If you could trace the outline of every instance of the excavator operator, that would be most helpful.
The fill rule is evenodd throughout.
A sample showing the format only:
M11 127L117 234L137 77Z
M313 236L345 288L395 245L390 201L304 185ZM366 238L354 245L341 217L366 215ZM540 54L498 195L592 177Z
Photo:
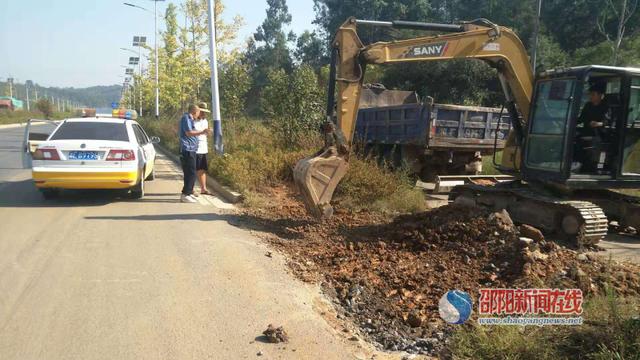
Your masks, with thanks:
M605 124L610 124L609 108L604 97L606 84L601 82L597 82L592 84L589 89L589 101L584 105L580 114L578 123L583 125L582 129L578 129L578 143L582 150L576 153L577 159L582 165L581 172L590 173L597 171L598 156L601 150L601 146L605 136Z
M598 128L602 128L607 121L608 106L604 100L604 96L606 85L603 83L595 83L589 87L589 100L583 107L579 119L584 126L581 133L581 136L598 136Z

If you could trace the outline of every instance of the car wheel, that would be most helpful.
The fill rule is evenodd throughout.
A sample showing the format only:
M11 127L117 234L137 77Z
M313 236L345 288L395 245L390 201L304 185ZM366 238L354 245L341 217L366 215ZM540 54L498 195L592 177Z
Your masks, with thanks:
M145 180L151 181L155 179L155 165L152 169L152 170Z
M40 189L40 191L45 200L48 200L56 198L59 194L59 191L56 189Z
M143 175L144 177L144 170L140 171L140 176L138 181L135 187L131 189L131 197L135 199L139 199L144 197L144 180Z

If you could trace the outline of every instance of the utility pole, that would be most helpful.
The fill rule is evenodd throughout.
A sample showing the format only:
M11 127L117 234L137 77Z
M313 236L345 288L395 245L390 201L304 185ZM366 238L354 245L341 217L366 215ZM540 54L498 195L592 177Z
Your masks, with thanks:
M208 21L209 39L210 59L211 85L211 102L213 126L214 133L213 142L214 151L219 154L223 153L222 129L218 89L217 57L216 48L215 14L214 11L214 0L208 0Z
M29 86L31 82L30 80L27 80L25 83L26 99L27 111L30 111L30 107L29 90Z
M14 98L13 97L13 84L14 78L8 78L7 81L9 85L10 95L10 97Z

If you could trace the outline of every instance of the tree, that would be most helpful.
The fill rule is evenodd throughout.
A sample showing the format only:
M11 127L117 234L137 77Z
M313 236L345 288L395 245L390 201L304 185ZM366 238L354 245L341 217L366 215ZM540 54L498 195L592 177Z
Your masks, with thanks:
M557 42L549 36L541 34L539 38L538 51L538 62L536 71L541 71L569 65L569 56L560 46Z
M165 30L162 34L162 45L159 50L159 66L160 102L164 112L174 113L185 109L188 103L204 99L205 92L210 92L210 70L208 62L208 31L207 0L186 0L178 7L173 4L168 4L164 17L166 25ZM227 62L236 61L239 56L239 52L234 45L238 30L242 23L242 18L236 15L231 22L225 22L222 17L224 6L221 0L215 0L214 11L216 30L217 53L220 66ZM153 108L155 100L155 55L151 50L149 60L149 70L140 82L142 87L145 107ZM179 25L177 18L182 14L186 19L184 26Z
M50 119L54 111L54 107L50 100L46 98L40 98L36 103L36 109L41 112L42 112L45 117L45 118Z
M220 99L223 116L232 120L238 119L244 112L247 94L251 84L251 80L249 76L247 66L238 61L224 64L220 72Z
M298 37L296 49L294 53L296 60L300 63L308 64L317 71L325 64L329 62L326 52L326 48L325 43L318 36L315 31L313 32L306 30Z
M293 64L288 46L288 42L296 39L293 33L286 34L285 30L285 26L290 24L292 19L286 4L286 0L267 0L268 8L266 11L266 18L253 35L253 39L249 41L245 58L251 70L254 88L258 90L266 85L268 80L267 75L272 69L284 69L287 74L292 70Z
M598 29L611 45L611 58L610 63L613 65L617 65L621 45L625 35L627 24L634 14L638 6L638 0L607 0L605 8L601 13L598 19ZM611 35L606 25L613 20L616 24L614 35Z
M316 14L314 22L322 29L325 41L328 44L339 26L351 16L361 19L376 20L402 20L425 21L429 19L432 9L429 0L397 0L393 1L375 0L314 0L314 7ZM384 28L362 27L360 32L360 36L365 43L369 43L379 40L386 40L391 38L394 32Z
M422 62L388 66L385 70L382 80L384 85L391 89L414 90L418 92L420 96L432 96L436 102L443 103L477 105L493 106L501 104L504 98L497 78L496 71L481 61L473 60L460 59L443 62Z
M286 147L295 147L311 132L316 133L322 120L322 114L324 99L324 90L318 86L318 79L313 68L308 65L304 64L296 68L289 76L283 69L272 69L268 74L268 84L265 88L261 101L261 109L281 139L281 143Z

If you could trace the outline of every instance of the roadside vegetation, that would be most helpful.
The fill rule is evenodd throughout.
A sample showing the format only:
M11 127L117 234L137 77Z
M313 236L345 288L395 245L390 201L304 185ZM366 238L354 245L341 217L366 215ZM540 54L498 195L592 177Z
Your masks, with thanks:
M583 314L584 324L580 326L545 326L541 327L499 326L491 327L478 325L471 322L453 335L451 350L455 357L469 359L621 359L640 359L640 300L636 298L621 298L610 292L609 294L589 298L585 305Z
M298 160L311 155L321 146L321 140L317 132L310 133L308 137L302 137L296 145L283 139L277 129L278 125L253 119L239 119L225 123L225 154L221 156L210 156L209 173L222 183L243 194L247 200L245 206L262 206L267 200L269 188L284 184L292 187L293 175L293 168ZM336 201L344 208L354 210L366 209L388 213L408 212L424 210L425 207L421 191L413 188L410 177L405 172L395 172L377 165L374 160L354 156L350 162L350 169L336 192ZM143 124L148 131L160 137L162 146L173 152L178 153L178 142L177 125L180 114L176 114L173 118L164 118L159 121L152 119L143 120Z
M72 115L72 112L62 112L54 111L52 104L47 100L40 99L36 104L36 109L31 111L21 110L14 111L4 110L0 110L0 125L28 122L29 119L43 119L58 120L66 118Z

